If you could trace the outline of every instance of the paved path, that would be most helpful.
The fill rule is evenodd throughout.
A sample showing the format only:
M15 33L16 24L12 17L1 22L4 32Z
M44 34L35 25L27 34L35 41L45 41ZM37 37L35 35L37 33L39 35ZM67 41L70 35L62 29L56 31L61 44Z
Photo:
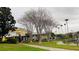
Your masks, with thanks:
M42 46L35 45L27 44L23 44L31 47L32 47L44 49L50 51L69 51L69 50L57 48L54 48Z

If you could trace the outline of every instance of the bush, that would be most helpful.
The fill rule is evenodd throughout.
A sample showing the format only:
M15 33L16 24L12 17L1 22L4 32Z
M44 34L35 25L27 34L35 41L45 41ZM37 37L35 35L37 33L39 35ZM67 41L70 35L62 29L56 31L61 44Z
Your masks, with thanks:
M16 44L17 42L16 38L14 37L4 37L0 39L0 43L9 43Z
M18 41L14 38L8 38L7 40L7 44L8 43L16 44L17 42Z
M2 42L2 38L0 38L0 44Z
M7 43L7 40L8 38L4 36L3 37L1 41L3 43Z

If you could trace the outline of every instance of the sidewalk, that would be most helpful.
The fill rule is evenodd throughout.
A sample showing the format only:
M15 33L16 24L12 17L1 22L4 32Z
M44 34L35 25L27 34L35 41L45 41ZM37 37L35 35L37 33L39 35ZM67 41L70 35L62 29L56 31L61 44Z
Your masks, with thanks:
M44 49L50 51L69 51L69 50L57 48L54 48L42 46L35 45L27 44L23 44L31 47L32 47Z

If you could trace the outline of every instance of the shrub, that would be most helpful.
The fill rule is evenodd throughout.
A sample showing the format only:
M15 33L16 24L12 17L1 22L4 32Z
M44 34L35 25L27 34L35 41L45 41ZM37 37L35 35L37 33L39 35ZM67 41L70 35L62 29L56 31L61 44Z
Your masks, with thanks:
M2 40L0 37L0 42L1 44Z
M16 44L17 42L17 40L13 37L14 38L9 38L7 39L7 43L9 43Z
M3 37L1 41L3 43L7 43L7 40L8 38L4 36Z
M0 43L9 43L16 44L18 40L17 41L15 37L2 37L4 38L0 38Z

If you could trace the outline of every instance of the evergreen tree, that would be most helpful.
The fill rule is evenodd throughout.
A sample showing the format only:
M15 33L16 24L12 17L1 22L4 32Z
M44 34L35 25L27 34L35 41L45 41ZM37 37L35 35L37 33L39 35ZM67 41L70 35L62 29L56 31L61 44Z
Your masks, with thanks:
M13 15L12 17L11 9L8 7L0 7L0 36L2 36L2 37L10 31L8 30L13 30L16 22L14 19Z

